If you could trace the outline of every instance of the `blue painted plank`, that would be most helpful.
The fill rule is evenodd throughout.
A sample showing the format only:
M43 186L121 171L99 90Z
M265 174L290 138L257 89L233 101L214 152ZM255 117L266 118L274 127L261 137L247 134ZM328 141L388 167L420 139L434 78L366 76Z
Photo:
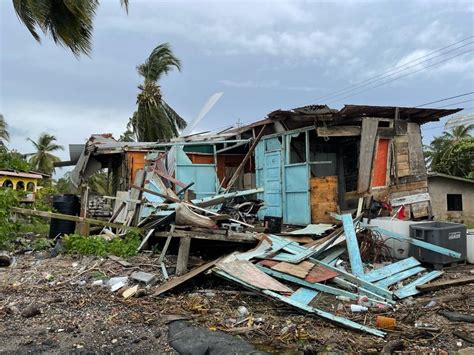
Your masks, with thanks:
M289 297L293 300L300 303L308 305L314 298L318 293L318 291L302 287L298 289Z
M388 305L389 304L393 305L397 302L390 300L384 297L370 291L362 287L343 279L339 277L337 277L331 280L331 281L335 283L335 284L348 290L357 290L358 294L361 295L365 295L369 297L369 301L373 302L374 303L380 303Z
M302 286L338 296L339 295L345 296L350 298L357 301L358 296L357 294L324 284L320 283L311 283L297 277L268 268L257 265L260 270L274 277L297 284Z
M398 282L408 278L426 270L426 269L420 266L415 267L402 272L400 272L384 279L377 282L376 283L378 286L387 288L392 285L398 283Z
M411 268L420 265L420 262L413 257L409 257L409 258L396 262L381 268L377 269L365 274L363 277L366 281L373 282L381 280L395 274Z
M361 224L363 227L372 229L377 231L384 235L403 241L407 241L412 244L435 252L455 258L459 259L461 256L461 254L452 250L442 247L413 238L394 232L386 230L382 228L370 225L365 224Z
M327 263L331 263L335 262L338 258L338 257L344 253L346 249L342 247L338 246L330 249L326 252L329 252L326 254L321 258L322 257L317 257L317 259L322 261L323 262Z
M355 322L342 317L340 317L314 307L309 306L305 304L297 302L288 297L283 296L277 293L267 290L263 290L263 293L299 309L315 314L321 317L331 321L353 329L360 330L376 336L383 337L387 334L386 333L377 329L365 326Z
M399 298L400 299L415 295L421 292L415 287L424 284L440 276L445 272L441 271L433 271L424 275L407 285L398 290L395 291L395 296Z
M346 240L347 248L349 255L350 262L352 274L361 278L364 274L364 269L360 254L358 243L353 223L352 215L348 214L343 214L342 219Z
M355 284L383 297L390 300L393 299L393 293L387 290L369 282L361 278L351 274L343 270L336 268L336 267L320 261L310 257L310 261L323 266L332 270L339 272L340 276L339 277L347 280Z

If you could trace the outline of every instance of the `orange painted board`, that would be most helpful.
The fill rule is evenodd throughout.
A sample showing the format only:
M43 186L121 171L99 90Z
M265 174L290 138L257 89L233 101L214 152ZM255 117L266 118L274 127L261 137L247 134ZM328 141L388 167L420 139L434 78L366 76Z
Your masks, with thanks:
M388 155L388 151L390 139L379 139L376 153L374 161L373 169L372 186L375 187L382 186L386 186L387 170Z
M285 262L281 262L276 265L272 266L271 269L292 275L301 278L305 278L313 267L315 267L313 263L306 261L304 261L298 264L293 264Z
M328 280L333 278L339 275L338 273L330 269L317 265L319 266L315 266L305 278L305 281L312 283L320 282Z

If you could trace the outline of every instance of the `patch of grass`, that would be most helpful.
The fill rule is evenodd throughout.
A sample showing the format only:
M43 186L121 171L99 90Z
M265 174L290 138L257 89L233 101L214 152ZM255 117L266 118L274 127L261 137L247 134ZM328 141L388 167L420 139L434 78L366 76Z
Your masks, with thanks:
M68 253L75 254L101 256L105 256L109 254L115 255L121 257L129 257L137 254L137 249L141 241L139 233L130 232L122 239L117 238L107 241L103 237L91 236L87 237L75 234L65 236L63 239L63 243L65 248Z
M103 272L97 271L93 271L92 273L91 271L91 276L96 280L102 280L107 279L107 274L106 276Z
M32 248L37 251L47 250L53 246L53 241L52 239L42 238L36 238L32 243Z

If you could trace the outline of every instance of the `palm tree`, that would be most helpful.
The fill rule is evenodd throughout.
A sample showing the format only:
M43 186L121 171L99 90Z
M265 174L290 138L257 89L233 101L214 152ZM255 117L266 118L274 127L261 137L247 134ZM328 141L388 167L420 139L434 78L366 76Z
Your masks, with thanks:
M53 152L64 149L62 146L55 143L57 139L54 135L44 133L39 136L37 143L30 138L27 139L34 145L36 149L36 153L31 154L29 161L33 169L51 175L55 171L54 164L55 162L59 162L61 160L56 156L51 153Z
M457 126L453 128L451 132L445 132L444 135L445 139L453 143L457 142L462 139L467 138L471 136L470 133L471 130L474 129L474 124L471 124L466 126L462 125Z
M178 136L178 129L182 129L186 127L186 122L163 100L161 89L157 82L162 76L166 74L174 68L181 70L181 63L174 55L168 43L164 43L156 47L143 64L137 66L137 70L139 74L144 80L143 84L138 86L140 91L137 97L137 109L133 115L132 120L133 131L139 141L154 141L168 139Z
M99 2L98 0L82 0L78 1L62 0L13 0L13 5L16 13L20 21L24 24L35 39L40 43L40 37L37 31L39 29L46 35L50 35L55 43L70 49L77 56L83 54L90 55L92 45L91 41L93 29L93 21ZM128 0L120 0L121 4L128 13Z
M3 115L1 113L0 115L0 144L3 144L3 141L9 141L9 138L8 125L5 120Z
M425 155L428 168L432 171L458 176L464 176L470 174L469 168L464 167L465 156L459 156L460 150L464 145L464 144L472 139L470 132L474 127L472 124L467 126L462 125L454 127L450 132L446 132L442 135L434 138L430 145L425 147ZM454 160L459 160L458 164L453 164ZM471 158L467 157L467 161Z
M128 123L127 124L126 129L120 136L118 140L121 142L135 142L135 134L133 130L133 127L132 118L130 118Z

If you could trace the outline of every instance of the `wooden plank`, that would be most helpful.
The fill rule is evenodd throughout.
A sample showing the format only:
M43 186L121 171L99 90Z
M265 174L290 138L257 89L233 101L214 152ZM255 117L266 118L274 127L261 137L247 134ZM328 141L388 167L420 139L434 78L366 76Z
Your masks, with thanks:
M454 258L460 259L461 254L455 251L433 244L425 242L421 240L415 238L411 238L407 236L375 226L369 225L362 222L362 227L367 228L373 229L377 231L386 236L394 238L400 240L409 242L414 245L445 255L450 256Z
M361 259L359 247L353 223L352 215L348 214L343 214L342 219L346 240L347 248L349 255L350 262L352 274L358 277L363 277L364 273L363 263Z
M362 126L360 146L359 165L358 183L357 192L360 193L368 191L370 185L370 181L372 169L372 165L375 146L378 123L378 120L371 118L364 118L362 122Z
M453 312L445 310L441 310L437 313L447 318L451 321L457 322L461 322L474 323L474 315L466 314L462 314L457 312Z
M264 289L291 294L293 290L266 274L255 265L247 260L237 260L229 262L219 262L216 266L216 268L238 279L259 289Z
M317 315L320 317L353 329L364 331L375 336L384 337L386 333L374 328L369 327L355 322L342 317L336 316L327 312L295 301L289 298L268 290L262 290L265 294L279 300L292 306L306 311Z
M353 300L357 300L359 296L355 293L325 284L321 283L311 283L307 281L301 279L269 268L257 265L258 268L267 274L272 276L301 286L319 291L337 296L341 295L349 298Z
M310 184L311 188L310 192L311 218L312 223L331 223L335 220L326 212L333 212L337 211L338 205L337 201L338 197L338 176L326 176L324 177L312 177L310 180Z
M24 208L12 207L10 212L17 213L32 216L36 216L40 217L57 219L70 221L87 223L92 225L107 226L105 227L119 228L127 230L137 230L137 227L133 227L125 226L121 224L113 223L105 221L82 217L63 214L44 211L26 209Z
M428 292L437 290L448 287L462 285L473 283L474 283L474 276L469 276L471 277L466 277L457 279L449 280L444 281L435 283L430 283L423 285L421 285L417 286L417 289L424 292Z
M415 194L397 198L393 198L391 199L391 203L392 207L395 207L403 205L415 203L419 202L430 201L430 194L426 192L426 193Z
M319 292L314 290L302 287L298 289L290 296L291 300L304 304L308 305L314 298Z
M153 191L154 190L147 189L136 185L132 185L132 188L137 190L143 192L153 195L161 197L167 200L179 203L182 201L178 199L168 195Z
M432 271L424 275L405 286L400 289L396 290L394 293L397 298L402 299L408 297L413 296L421 292L417 288L417 287L430 281L441 276L445 272L441 271Z
M420 266L415 267L402 272L400 272L394 275L392 275L386 278L376 282L376 285L382 287L388 288L388 287L408 278L424 271L426 271L426 269Z
M317 135L321 137L344 136L357 136L361 135L361 127L359 126L335 126L331 127L318 127L317 130Z
M225 190L226 194L232 187L239 177L243 170L246 164L252 155L258 143L263 135L266 125L264 125L248 150L244 158L229 181Z
M178 276L182 275L187 271L187 267L189 258L190 247L191 243L191 238L189 237L185 237L180 239L180 243L178 252L176 268L176 273Z
M153 294L152 297L158 296L165 292L170 290L179 285L196 276L201 273L202 273L216 265L217 262L221 260L221 257L215 260L198 267L192 270L186 274L179 277L173 279L159 286Z
M368 290L373 293L382 297L390 301L393 297L393 293L370 282L368 282L361 278L337 268L327 263L322 262L318 260L311 258L310 261L314 262L319 265L321 265L332 270L340 273L340 276L335 279L341 278L345 279L358 286Z
M419 124L412 122L408 122L407 127L407 131L409 151L409 155L410 169L412 174L417 174L426 173L426 167L423 153L423 149L421 136L421 132Z
M292 264L285 262L281 262L271 267L274 271L275 270L289 274L303 279L307 276L310 271L314 266L314 264L310 262L306 261L296 264Z
M312 283L322 282L333 278L338 276L340 274L339 273L332 270L326 268L320 265L317 265L310 270L309 274L305 277L305 281Z
M406 270L416 266L420 265L420 262L413 257L409 257L409 258L399 261L378 269L373 270L367 273L362 277L367 281L374 282L381 280L390 276Z

